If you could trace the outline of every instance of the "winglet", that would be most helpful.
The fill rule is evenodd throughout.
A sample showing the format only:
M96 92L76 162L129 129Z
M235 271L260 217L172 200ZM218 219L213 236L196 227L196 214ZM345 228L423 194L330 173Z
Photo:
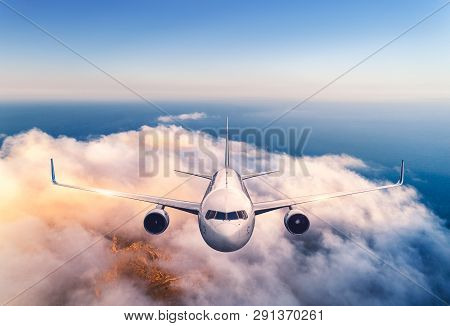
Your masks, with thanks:
M397 184L399 185L403 185L404 179L404 160L402 160L401 163L401 167L400 176L399 180Z
M54 166L53 158L50 159L51 170L51 174L52 182L53 184L57 184L55 173Z

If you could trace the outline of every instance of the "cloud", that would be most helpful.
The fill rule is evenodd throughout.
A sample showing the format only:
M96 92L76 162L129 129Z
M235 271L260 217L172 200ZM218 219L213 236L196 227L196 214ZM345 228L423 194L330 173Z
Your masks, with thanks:
M184 114L176 115L171 115L161 116L156 119L160 122L166 123L170 123L179 121L192 120L199 120L204 119L208 116L203 112L195 112L193 113Z
M441 304L434 297L363 250L336 230L341 230L375 253L389 264L445 300L450 300L448 277L450 271L449 232L438 218L420 202L419 196L413 188L407 187L303 206L311 221L310 230L301 237L293 237L284 228L282 210L257 217L255 231L251 240L241 251L225 254L214 251L205 244L199 232L196 217L169 209L171 224L164 234L156 236L147 235L142 226L144 212L150 209L147 204L54 187L50 182L48 158L52 156L55 160L58 178L62 181L127 191L199 201L208 183L201 179L187 179L172 172L175 162L182 157L175 150L174 138L191 138L194 145L181 141L182 148L195 149L202 134L171 126L154 128L142 127L146 131L168 136L169 155L163 151L155 154L168 170L160 168L158 173L150 178L139 177L138 131L123 132L88 141L79 141L66 137L54 138L36 129L6 138L0 152L0 258L7 268L0 269L0 301L5 302L80 251L96 243L56 272L15 300L10 304L41 305L58 304L81 305L227 304L236 305L346 305ZM375 184L355 173L353 169L369 168L361 161L349 156L304 157L311 177L295 177L288 174L247 182L254 201L281 198L276 189L291 196L369 187ZM206 146L218 157L223 157L224 142L205 135ZM243 147L254 153L255 148L233 141L233 163L237 166L237 158ZM295 163L296 159L285 155L273 154L275 158ZM198 157L207 162L208 155L198 151ZM130 221L116 231L108 233L135 215Z

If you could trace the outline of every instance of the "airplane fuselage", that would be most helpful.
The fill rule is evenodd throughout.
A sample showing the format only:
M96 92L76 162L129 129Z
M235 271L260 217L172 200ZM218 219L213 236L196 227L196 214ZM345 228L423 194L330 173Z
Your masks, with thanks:
M239 174L231 168L227 167L218 171L214 174L201 203L198 218L199 226L201 234L205 242L213 249L223 252L228 252L235 251L243 247L250 240L255 224L255 215L253 209L253 205L247 190Z

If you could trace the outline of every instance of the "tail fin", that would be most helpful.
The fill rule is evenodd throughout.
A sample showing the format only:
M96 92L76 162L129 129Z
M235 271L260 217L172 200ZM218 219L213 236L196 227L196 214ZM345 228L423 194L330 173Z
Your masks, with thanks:
M229 147L229 126L228 117L227 115L226 124L226 139L225 156L225 166L227 169L230 165L229 158L230 160Z

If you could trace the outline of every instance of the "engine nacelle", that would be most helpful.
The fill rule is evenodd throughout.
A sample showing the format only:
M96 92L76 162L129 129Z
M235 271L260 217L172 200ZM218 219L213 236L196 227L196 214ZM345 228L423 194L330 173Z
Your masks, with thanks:
M289 210L289 212L285 215L284 222L286 228L291 234L298 235L305 233L309 228L310 224L309 219L299 210L294 210Z
M169 216L165 210L161 208L156 208L152 210L146 215L146 216L143 223L144 225L145 230L149 233L155 235L163 233L167 228L169 224Z

